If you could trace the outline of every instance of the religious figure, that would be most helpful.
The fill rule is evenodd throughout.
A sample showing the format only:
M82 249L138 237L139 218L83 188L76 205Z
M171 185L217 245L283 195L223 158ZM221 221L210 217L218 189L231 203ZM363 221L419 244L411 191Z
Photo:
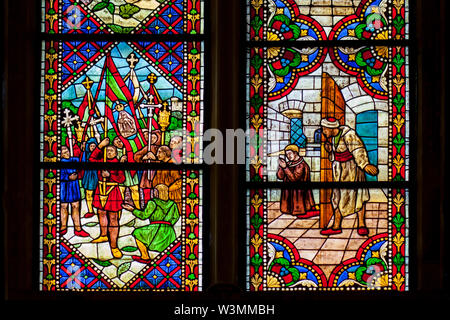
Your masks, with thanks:
M287 214L294 215L300 218L307 218L319 215L319 211L315 209L315 205L312 193L312 191L308 189L286 189L281 191L280 209L282 213ZM298 182L310 182L310 166L305 162L303 157L299 153L299 147L294 144L290 144L284 150L286 160L282 158L279 159L279 166L277 174L277 177L287 183Z
M143 263L149 263L151 260L148 251L153 251L162 252L172 243L176 240L176 236L174 228L174 224L179 220L180 214L177 206L174 201L169 199L168 187L165 185L157 185L155 195L156 197L149 201L143 211L137 209L132 205L125 203L121 204L123 208L130 211L138 218L142 220L148 219L150 224L136 229L133 233L141 256L131 256L136 261Z
M378 171L377 167L369 163L368 155L365 146L361 139L354 130L347 126L341 124L334 118L324 118L321 122L322 132L327 141L325 147L332 165L333 181L338 182L362 182L366 180L365 173L372 175L377 175ZM325 229L320 232L324 235L330 235L342 233L341 224L342 218L356 213L358 217L358 234L364 236L369 234L365 221L365 204L369 199L369 190L365 188L353 189L348 189L334 188L331 200L334 212L334 222L331 228Z

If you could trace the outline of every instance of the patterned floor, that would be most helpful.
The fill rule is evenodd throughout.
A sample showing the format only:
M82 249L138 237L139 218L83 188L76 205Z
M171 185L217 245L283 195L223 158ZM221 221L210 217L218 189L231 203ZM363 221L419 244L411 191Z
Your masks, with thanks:
M307 219L299 219L290 215L282 214L279 209L279 202L270 202L268 205L268 232L273 234L280 235L292 242L298 250L300 257L312 261L316 264L321 267L327 277L331 274L332 270L340 263L356 256L357 251L368 237L358 235L357 230L357 219L356 215L349 216L343 219L342 224L343 233L327 237L320 234L319 221L319 217L314 217ZM369 237L378 234L383 233L388 231L387 209L387 203L376 203L372 202L366 204L366 223L369 230Z

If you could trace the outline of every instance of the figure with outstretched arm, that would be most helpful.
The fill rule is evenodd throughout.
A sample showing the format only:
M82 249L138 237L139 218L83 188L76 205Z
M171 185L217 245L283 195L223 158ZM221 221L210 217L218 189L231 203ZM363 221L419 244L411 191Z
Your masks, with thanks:
M322 132L326 140L325 147L332 165L333 182L362 182L366 180L365 174L373 175L377 175L378 171L377 167L369 163L367 151L363 142L356 132L356 131L347 126L339 124L338 120L331 118L324 118L321 122ZM321 231L321 235L332 235L342 233L341 224L343 218L356 213L358 218L358 235L365 236L369 234L365 221L365 205L369 198L369 190L365 188L351 189L334 188L331 200L334 213L334 221L332 227Z

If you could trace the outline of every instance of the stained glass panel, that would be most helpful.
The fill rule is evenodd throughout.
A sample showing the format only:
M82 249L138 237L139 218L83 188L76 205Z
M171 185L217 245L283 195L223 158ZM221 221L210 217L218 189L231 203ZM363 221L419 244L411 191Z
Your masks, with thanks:
M140 34L203 34L203 0L197 0L88 0L42 0L42 6L43 16L42 31L51 34L57 33L68 34L127 34L131 33Z
M331 190L303 189L282 189L250 190L247 195L248 203L248 246L247 289L252 291L289 290L385 290L408 291L409 232L408 213L409 192L403 189L355 189L351 190L336 188ZM335 206L340 208L343 218L327 217L321 199L322 192L330 192ZM352 192L361 201L349 211L339 197L352 196ZM321 225L330 226L327 230ZM350 214L357 210L357 214Z
M100 170L79 170L68 167L60 170L51 169L41 170L41 234L43 241L41 245L41 268L40 285L42 291L66 291L70 290L93 291L116 291L120 290L147 291L201 291L202 275L202 172L190 170L151 170L127 171L110 169ZM147 181L147 186L141 183Z
M394 39L399 40L408 38L408 0L270 0L255 0L249 1L248 14L248 39L258 41L262 40L275 41L303 41L332 40L381 40Z
M46 42L43 54L43 94L41 114L41 159L46 162L61 161L61 146L67 146L82 162L82 154L89 139L94 139L97 145L106 138L117 148L123 162L142 162L148 139L149 132L151 132L154 147L166 145L173 151L177 149L172 158L172 162L199 163L203 116L203 47L201 42L91 42L74 41L70 42ZM146 160L156 160L156 148L152 158Z

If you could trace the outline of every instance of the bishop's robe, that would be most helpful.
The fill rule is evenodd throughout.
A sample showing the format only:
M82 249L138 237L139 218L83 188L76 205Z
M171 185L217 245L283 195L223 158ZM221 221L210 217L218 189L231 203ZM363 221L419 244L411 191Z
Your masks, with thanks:
M299 218L305 218L320 214L315 210L315 206L312 191L307 189L286 189L281 191L280 209L282 213L295 215ZM298 159L300 160L287 162L287 167L283 168L279 167L277 174L277 177L287 183L292 182L310 182L310 168L303 158Z
M333 138L332 151L329 158L332 163L333 181L338 182L361 182L366 180L364 169L369 163L368 155L363 142L354 130L347 126L341 126L339 134ZM344 217L360 211L369 199L369 192L367 188L351 189L345 189L335 188L332 193L332 203L334 210L339 209L341 213Z

